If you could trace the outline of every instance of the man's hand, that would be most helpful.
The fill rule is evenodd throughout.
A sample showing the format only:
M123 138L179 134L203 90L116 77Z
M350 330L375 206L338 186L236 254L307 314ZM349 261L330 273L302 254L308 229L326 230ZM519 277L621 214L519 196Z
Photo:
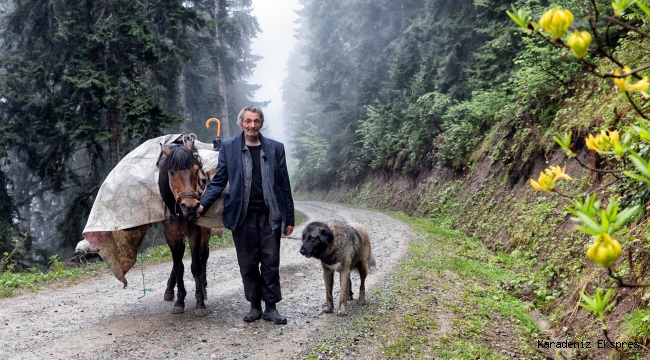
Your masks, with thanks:
M286 231L284 235L285 237L291 235L291 234L293 231L294 227L292 226L287 226L286 229Z
M203 205L200 205L198 209L197 210L197 214L201 214L203 211Z

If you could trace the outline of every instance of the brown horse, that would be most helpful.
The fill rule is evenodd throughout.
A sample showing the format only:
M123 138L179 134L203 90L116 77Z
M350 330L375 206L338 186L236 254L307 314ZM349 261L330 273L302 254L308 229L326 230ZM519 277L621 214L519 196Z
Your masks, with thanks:
M188 238L192 257L191 270L196 286L196 306L195 315L201 317L209 314L204 302L207 297L206 267L209 254L210 229L198 226L196 212L199 206L198 182L202 166L200 160L195 157L192 139L186 139L185 144L162 147L163 159L158 163L159 171L158 182L160 193L167 210L171 213L170 217L164 221L164 232L166 240L171 250L173 261L173 266L164 296L165 301L172 301L174 297L174 286L178 288L176 300L172 313L179 314L184 312L186 291L183 280L184 266L182 260L185 248L185 237Z

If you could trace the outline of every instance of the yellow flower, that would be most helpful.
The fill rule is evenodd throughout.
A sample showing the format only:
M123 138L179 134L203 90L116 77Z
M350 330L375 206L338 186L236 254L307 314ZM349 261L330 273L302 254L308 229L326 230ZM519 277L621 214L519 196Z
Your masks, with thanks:
M586 144L588 148L596 151L599 153L609 153L611 147L615 145L619 140L619 134L617 130L613 131L608 131L607 133L603 130L595 137L591 134L585 139Z
M645 91L650 84L647 76L644 77L636 83L634 84L631 83L632 75L629 75L624 78L614 78L614 82L619 89L623 92L632 92L636 91L640 92L645 99L649 99L649 95ZM627 73L631 71L630 67L625 66L622 72ZM614 75L621 76L620 69L614 70Z
M565 9L561 9L556 7L547 11L541 16L540 21L540 25L550 36L554 40L561 38L569 28L573 22L574 18L572 14L569 10Z
M542 190L550 192L554 191L556 183L559 179L572 180L572 179L569 175L565 173L565 167L561 168L558 166L552 166L549 168L541 172L537 182L536 180L530 179L531 186L536 190Z
M621 245L616 239L612 239L608 234L604 233L594 237L594 243L588 248L587 253L588 258L604 268L610 268L620 256L622 252Z
M562 178L566 180L572 180L572 179L569 175L565 173L566 166L561 168L558 166L551 166L550 168L555 175L554 179L552 180L556 181Z
M589 32L585 31L579 31L577 30L570 34L567 40L567 44L570 48L571 53L578 58L582 58L587 55L592 38Z

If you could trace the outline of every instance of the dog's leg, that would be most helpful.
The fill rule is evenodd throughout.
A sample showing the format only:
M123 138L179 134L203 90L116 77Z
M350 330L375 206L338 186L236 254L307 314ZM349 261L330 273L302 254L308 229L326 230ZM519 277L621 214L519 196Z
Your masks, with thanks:
M337 314L343 316L347 315L347 301L349 296L350 290L349 288L351 283L350 278L350 272L349 268L339 271L340 275L340 280L341 288L340 292L339 309Z
M353 294L351 280L351 276L348 276L348 283L347 288L349 289L349 293L348 300L353 300Z
M333 282L334 272L329 268L323 265L323 276L325 284L326 292L326 306L325 313L332 313L334 308L333 301Z
M360 277L360 284L359 293L358 304L363 305L365 305L365 281L368 271L366 264L363 264L358 267L358 269Z

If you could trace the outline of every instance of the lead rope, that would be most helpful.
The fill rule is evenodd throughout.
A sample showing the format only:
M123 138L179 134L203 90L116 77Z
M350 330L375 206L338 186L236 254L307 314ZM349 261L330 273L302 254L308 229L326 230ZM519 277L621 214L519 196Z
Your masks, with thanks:
M143 288L143 295L137 298L139 300L145 297L147 291L151 292L154 290L151 288L146 288L145 285L144 262L144 253L142 254L141 263L141 269L143 285L142 290ZM150 249L153 245L153 236L150 240Z

